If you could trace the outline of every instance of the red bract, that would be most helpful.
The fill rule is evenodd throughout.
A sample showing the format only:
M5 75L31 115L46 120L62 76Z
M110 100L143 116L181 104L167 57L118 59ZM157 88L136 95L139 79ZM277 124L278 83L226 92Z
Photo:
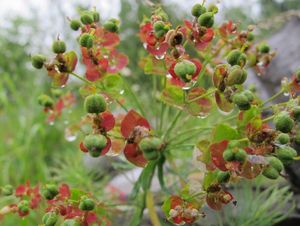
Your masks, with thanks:
M147 135L148 135L150 128L148 121L136 112L134 110L130 110L124 118L121 123L121 133L123 136L127 141L126 145L124 149L124 154L127 159L132 163L138 166L142 167L146 165L147 161L144 157L142 151L139 150L138 144L141 139Z
M225 37L231 34L234 34L235 33L237 28L236 24L232 23L234 22L230 20L229 22L225 23L222 24L219 29L220 34Z
M209 207L215 210L221 210L223 205L226 204L227 204L233 200L233 198L232 194L228 192L223 190L218 190L220 191L212 192L208 192L206 199L207 203Z
M212 162L213 162L216 167L223 171L227 171L228 170L226 166L226 162L223 157L223 153L226 149L229 142L225 140L214 144L211 144L209 150L210 148Z

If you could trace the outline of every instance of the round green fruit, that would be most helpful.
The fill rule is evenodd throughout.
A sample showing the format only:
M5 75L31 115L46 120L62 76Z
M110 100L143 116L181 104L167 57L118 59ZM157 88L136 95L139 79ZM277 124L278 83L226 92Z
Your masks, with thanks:
M298 107L294 107L293 112L293 116L296 121L300 121L300 106L296 106Z
M85 33L81 35L79 39L79 43L82 47L91 48L93 46L94 36L90 34L86 33Z
M295 158L297 155L297 154L296 150L288 146L284 146L279 148L278 148L275 153L276 153L277 158L281 160L282 163L286 166L286 165L290 165L294 160L294 156Z
M236 49L237 50L232 50L227 56L227 61L230 65L235 66L233 65L238 65L239 63L240 55L241 57L242 53L241 51Z
M230 172L227 172L219 171L217 175L217 179L218 183L227 183L230 179Z
M66 46L65 42L60 40L57 40L53 42L52 47L53 52L57 54L61 54L65 52L66 50Z
M249 32L247 36L247 40L250 42L251 42L255 39L255 35L251 32Z
M42 190L42 194L47 200L51 200L55 198L57 196L59 192L57 186L53 184L47 184Z
M76 31L80 29L79 28L81 27L81 24L79 20L72 20L71 19L70 24L71 29Z
M43 66L46 60L46 57L44 55L38 54L37 55L33 55L31 58L33 68L34 66L37 69L41 69Z
M117 33L119 31L119 27L116 21L111 19L111 20L106 21L103 26L105 30L110 32Z
M195 73L197 69L195 64L192 62L188 60L184 60L180 62L179 62L175 65L174 70L175 74L185 82L187 82L191 81L192 77Z
M23 200L19 202L18 206L17 206L20 212L24 213L24 214L29 212L30 208L29 210L29 202L27 200Z
M254 100L254 96L252 92L249 90L244 90L242 93L247 97L249 102L252 102Z
M259 47L259 51L262 53L269 53L270 51L270 46L266 44L261 44Z
M94 209L95 207L95 203L92 199L88 198L83 198L85 199L82 199L79 205L79 209L85 211L90 211Z
M274 121L274 125L275 123L276 130L280 131L284 133L288 133L293 129L294 125L294 121L290 116L288 112L280 112L279 114L275 116Z
M161 139L154 137L145 137L140 141L139 146L140 150L144 152L145 153L157 152L160 148L162 144L162 143Z
M92 14L94 22L99 22L100 20L100 14L98 12L94 11L93 10Z
M106 109L106 102L103 96L98 94L93 94L86 97L84 103L84 107L87 113L93 113L98 114L104 112Z
M106 137L100 134L90 134L85 137L83 141L83 145L87 148L89 152L92 157L98 157L100 156L103 149L104 148L105 148L107 144L107 140Z
M223 153L223 157L225 161L230 161L228 162L233 161L234 161L235 157L234 153L233 152L231 149L226 149Z
M281 144L283 145L288 143L290 142L290 138L288 134L282 133L281 133L276 137L276 141Z
M62 226L80 226L81 225L77 220L73 219L68 219L64 221L61 225Z
M57 213L53 212L49 212L47 213L43 216L42 221L44 225L45 226L53 226L57 223L58 219L58 217Z
M41 106L46 107L52 107L54 104L54 100L49 96L45 94L43 94L38 97L38 102Z
M263 175L269 179L275 180L276 179L279 177L279 172L274 168L270 166L265 169L264 170L262 173L262 175Z
M243 161L244 163L247 157L247 155L246 151L242 149L238 149L238 151L234 153L235 160L243 163Z
M201 26L205 27L210 28L214 25L214 13L210 12L206 12L199 16L198 20L198 24Z
M280 173L284 168L283 164L278 158L274 157L272 157L269 161L269 165L274 168Z
M299 128L296 132L294 139L295 143L298 145L300 145L300 130Z
M234 65L229 71L229 73L226 81L226 85L230 86L238 84L242 84L246 81L247 77L247 71L243 69L238 65Z
M213 4L209 4L209 5L207 9L208 12L211 12L215 14L218 13L219 9L218 9L217 5Z
M95 21L94 20L93 16L91 12L84 12L81 16L80 20L81 20L82 23L86 25L91 24Z
M193 16L198 18L199 16L206 12L206 8L203 6L201 5L203 4L195 4L192 8L191 13Z

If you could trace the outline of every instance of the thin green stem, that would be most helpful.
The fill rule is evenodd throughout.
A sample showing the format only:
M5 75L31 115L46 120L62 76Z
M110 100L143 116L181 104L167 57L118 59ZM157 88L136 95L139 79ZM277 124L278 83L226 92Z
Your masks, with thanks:
M146 114L144 110L137 97L131 88L125 80L124 83L125 88L129 94L132 98L132 99L135 103L140 112L143 116L146 116Z
M277 98L285 92L284 88L283 90L282 88L280 91L268 99L259 106L261 107L270 102Z
M176 124L182 113L182 111L178 111L178 112L171 123L164 136L163 137L164 139L168 137L169 133L171 132L176 125Z
M187 101L187 103L191 103L198 100L208 96L214 93L217 89L213 89L209 91L204 94L199 96Z
M271 120L276 116L274 115L271 116L266 118L261 121L264 122L262 123L267 122Z
M176 136L171 137L168 141L168 143L172 143L171 142L178 139L178 137L181 137L187 134L189 134L195 132L200 132L204 130L208 130L214 128L212 127L197 127L195 128L194 128L187 130L175 135Z
M77 74L73 72L69 73L78 79L88 84L94 84L92 82Z

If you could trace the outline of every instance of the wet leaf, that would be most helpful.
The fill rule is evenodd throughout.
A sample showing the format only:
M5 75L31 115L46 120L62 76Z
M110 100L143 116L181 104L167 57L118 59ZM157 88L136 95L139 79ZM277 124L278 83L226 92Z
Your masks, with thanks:
M231 103L225 98L224 94L218 91L216 91L215 94L215 99L218 107L221 111L226 112L231 112L233 110L234 106L235 105Z

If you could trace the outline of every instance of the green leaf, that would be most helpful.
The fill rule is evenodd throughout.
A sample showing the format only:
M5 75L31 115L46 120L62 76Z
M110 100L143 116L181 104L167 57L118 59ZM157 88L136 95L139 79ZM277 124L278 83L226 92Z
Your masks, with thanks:
M81 190L77 189L71 189L71 193L70 200L72 200L74 202L79 202L82 196L87 194Z
M237 130L233 128L226 124L218 124L213 131L213 135L212 142L214 143L219 142L225 140L232 140L239 139L239 134Z
M248 123L256 118L260 117L261 112L260 111L257 107L253 107L252 105L251 109L248 110L241 113L241 114L238 121L238 128L245 128L245 127Z
M161 100L167 104L182 107L184 106L184 94L182 89L180 88L182 87L174 86L170 85L162 91L162 93Z
M162 155L159 160L157 167L157 176L162 190L167 193L170 194L170 191L166 188L164 180L163 166L165 162L165 157Z
M213 184L217 177L217 172L219 171L215 171L211 172L207 172L205 175L203 183L203 189L206 190L207 190L210 185Z
M164 215L168 216L171 208L171 197L169 197L165 199L163 204L162 207L162 211L166 214Z
M150 55L149 56L144 58L140 63L140 64L144 69L144 73L147 74L156 75L160 75L165 76L167 72L166 70L164 61L160 60L157 60L154 56Z
M139 194L139 195L136 200L136 206L135 211L131 220L129 224L131 226L138 226L142 225L140 224L142 220L143 214L145 207L145 197L146 191L145 193Z
M156 166L158 162L157 160L153 160L155 161L150 161L144 169L142 173L142 187L145 192L150 188L152 179L155 169Z
M73 72L74 71L78 60L77 57L76 53L73 51L69 51L71 52L68 52L64 54L64 58L66 62L67 71L69 72Z
M116 74L109 74L105 76L100 80L100 86L103 91L112 97L116 97L120 96L122 91L124 90L122 77L120 75Z

